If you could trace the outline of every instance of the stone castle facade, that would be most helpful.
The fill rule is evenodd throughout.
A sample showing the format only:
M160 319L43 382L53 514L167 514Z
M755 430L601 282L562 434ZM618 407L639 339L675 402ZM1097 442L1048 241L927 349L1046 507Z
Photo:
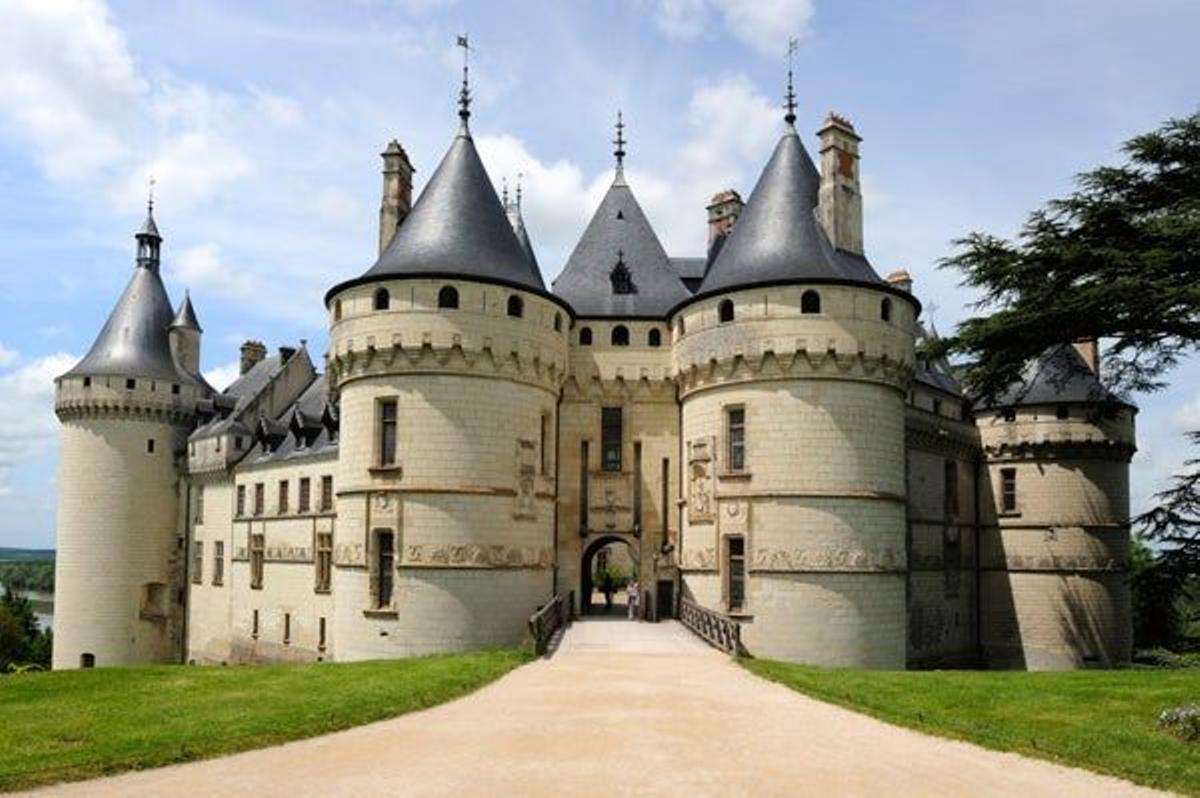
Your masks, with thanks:
M670 617L683 597L738 619L749 654L817 664L877 668L952 666L1055 668L1116 665L1130 659L1128 480L1136 409L1102 389L1094 345L1057 346L1028 368L1026 381L993 407L972 406L946 363L918 356L920 304L904 271L881 279L864 254L858 135L849 121L831 114L819 131L819 170L795 132L793 112L749 199L724 190L709 205L710 249L704 258L667 255L624 176L620 128L614 181L558 278L547 290L516 203L498 197L474 147L463 100L460 130L417 201L411 203L412 165L396 141L385 150L378 261L359 277L335 285L325 296L331 342L320 373L306 347L242 346L241 376L220 391L199 373L201 329L188 297L173 311L159 273L159 234L151 214L139 234L135 274L87 356L56 382L61 448L54 668L140 663L353 660L512 645L522 639L530 614L557 593L573 591L577 610L587 610L593 555L614 541L629 544L651 617Z

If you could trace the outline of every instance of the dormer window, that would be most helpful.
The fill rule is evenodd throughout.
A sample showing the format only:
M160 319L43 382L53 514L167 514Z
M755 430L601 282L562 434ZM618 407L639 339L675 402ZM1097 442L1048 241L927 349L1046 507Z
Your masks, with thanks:
M610 273L613 294L618 295L626 295L638 293L632 279L631 273L623 260L623 251L619 251L618 256L618 260Z

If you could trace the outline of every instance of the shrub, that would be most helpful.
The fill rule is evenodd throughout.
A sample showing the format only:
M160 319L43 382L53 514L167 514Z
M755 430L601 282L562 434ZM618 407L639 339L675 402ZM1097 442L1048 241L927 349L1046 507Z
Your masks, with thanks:
M1188 742L1200 742L1200 705L1192 704L1171 709L1164 710L1158 717L1158 727Z
M1200 652L1191 652L1179 653L1163 648L1153 648L1136 651L1133 658L1135 665L1148 668L1171 670L1200 668Z

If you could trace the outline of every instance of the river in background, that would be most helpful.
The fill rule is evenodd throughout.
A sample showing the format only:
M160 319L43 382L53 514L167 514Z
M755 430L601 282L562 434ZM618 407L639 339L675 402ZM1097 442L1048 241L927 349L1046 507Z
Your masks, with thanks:
M17 594L31 601L37 621L42 629L51 629L53 622L53 605L54 593L35 590L17 590ZM4 586L0 582L0 594L4 593Z

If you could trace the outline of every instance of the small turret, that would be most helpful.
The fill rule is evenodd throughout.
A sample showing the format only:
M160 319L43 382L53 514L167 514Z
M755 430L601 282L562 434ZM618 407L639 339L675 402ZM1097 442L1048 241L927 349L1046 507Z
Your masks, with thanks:
M168 335L171 352L178 366L191 375L199 375L201 336L203 331L198 322L189 294L185 291L185 297L168 329Z

